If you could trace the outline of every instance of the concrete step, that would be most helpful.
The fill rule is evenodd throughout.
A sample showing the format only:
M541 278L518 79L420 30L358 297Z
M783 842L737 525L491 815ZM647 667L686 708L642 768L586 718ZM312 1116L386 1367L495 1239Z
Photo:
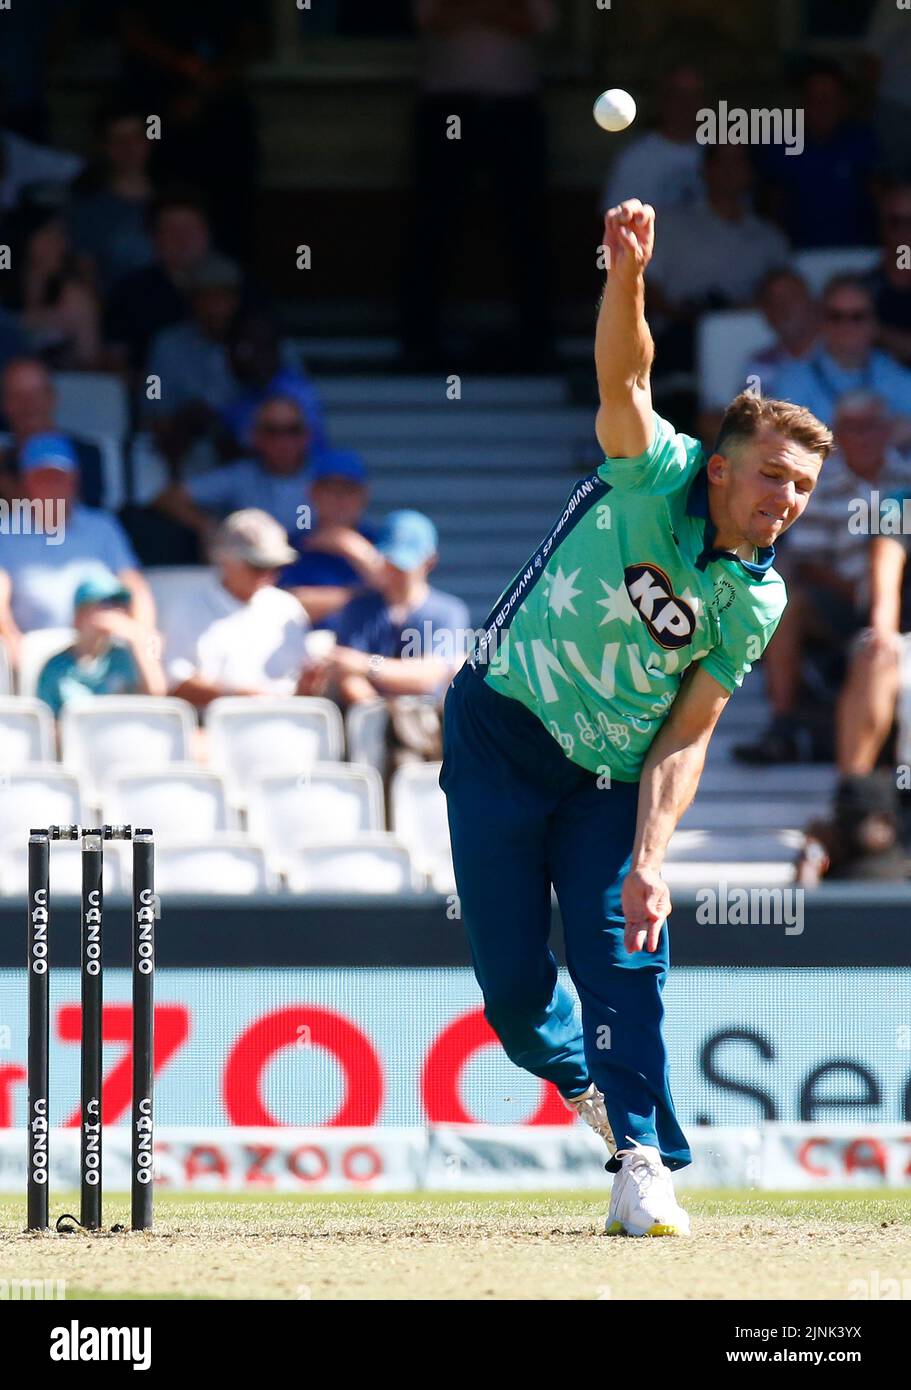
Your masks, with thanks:
M371 376L317 374L314 379L324 403L333 410L340 409L431 407L455 404L448 399L449 382L442 373L424 376ZM461 373L461 404L497 409L518 405L538 408L567 405L567 386L561 377L495 377L473 376Z
M397 412L372 409L335 413L332 422L332 440L341 446L367 448L373 441L390 447L400 442L421 441L458 444L473 441L491 444L501 441L562 441L569 444L579 441L590 442L594 436L594 417L590 409L571 407L490 411L460 402L443 402L437 407L420 407Z
M565 479L565 491L569 490L574 480L587 475L601 460L596 454L590 469L588 457L583 457L571 442L561 440L537 442L525 440L500 440L493 446L487 441L449 443L438 439L394 441L385 437L364 447L364 457L374 475L380 474L409 479L415 472L442 471L456 472L466 479L466 486L473 481L476 474L494 471L513 476L518 483L530 472L550 472L556 485Z
M802 830L809 820L827 815L830 808L827 798L816 796L789 796L786 802L776 798L768 800L697 794L696 800L681 820L681 827L688 830L731 831L732 827L741 827L745 831L750 827L764 830L783 829Z

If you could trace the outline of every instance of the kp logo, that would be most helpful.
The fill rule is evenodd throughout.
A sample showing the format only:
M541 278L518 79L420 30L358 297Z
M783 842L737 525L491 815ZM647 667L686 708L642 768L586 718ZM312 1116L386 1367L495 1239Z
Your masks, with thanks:
M692 639L696 626L695 613L687 602L674 594L670 579L662 569L652 563L641 563L625 567L624 581L631 600L653 638L665 649L678 649L687 645Z

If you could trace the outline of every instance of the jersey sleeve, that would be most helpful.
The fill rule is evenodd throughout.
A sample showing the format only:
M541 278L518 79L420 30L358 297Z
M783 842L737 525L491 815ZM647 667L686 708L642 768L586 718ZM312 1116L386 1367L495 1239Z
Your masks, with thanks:
M650 447L636 458L606 458L598 472L600 477L618 491L664 495L674 492L697 470L702 460L702 448L698 441L675 431L670 423L653 411L653 433Z
M720 617L721 639L702 660L700 665L730 693L738 687L760 657L774 634L787 602L787 595L784 583L776 574L777 583L761 606L745 601L737 602Z

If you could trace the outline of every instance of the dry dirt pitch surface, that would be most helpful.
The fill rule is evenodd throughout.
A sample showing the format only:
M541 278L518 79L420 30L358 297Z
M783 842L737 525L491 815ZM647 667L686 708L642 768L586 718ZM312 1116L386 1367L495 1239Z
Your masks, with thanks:
M607 1198L589 1192L556 1194L379 1196L244 1199L159 1197L154 1232L132 1235L30 1235L23 1233L24 1200L0 1199L0 1280L65 1279L67 1298L344 1299L847 1299L854 1279L905 1280L905 1298L911 1288L911 1192L828 1195L688 1192L682 1197L694 1221L694 1236L688 1240L611 1238L602 1234ZM127 1202L113 1197L105 1204L105 1225L127 1220ZM55 1196L52 1219L75 1206Z

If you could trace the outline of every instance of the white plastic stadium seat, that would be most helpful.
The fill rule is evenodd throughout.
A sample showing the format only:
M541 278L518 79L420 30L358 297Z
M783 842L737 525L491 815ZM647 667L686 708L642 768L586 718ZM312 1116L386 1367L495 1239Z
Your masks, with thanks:
M241 896L276 890L276 880L268 871L262 847L250 844L243 836L222 836L215 839L186 840L180 843L169 843L159 840L156 845L155 881L156 891L163 896L167 894L201 896Z
M75 631L71 628L48 628L34 630L24 634L21 645L18 678L18 690L21 696L35 696L39 677L44 666L50 658L71 645L75 638Z
M64 708L60 720L62 761L81 773L96 787L118 769L147 769L190 761L190 743L196 726L195 713L188 703L175 697L127 696L98 696L90 704Z
M250 782L248 789L248 826L253 839L265 847L270 863L280 869L291 854L311 841L346 841L357 835L384 830L383 788L379 774L372 767L341 763L317 763L302 773L267 774Z
M797 252L794 257L794 267L805 279L812 294L820 295L831 278L837 274L864 275L876 265L881 255L879 248L845 248L833 247L808 250Z
M77 435L107 435L119 440L127 435L129 428L129 408L127 390L120 378L112 374L85 372L59 372L54 375L54 384L57 396L56 417L61 429Z
M751 310L734 310L706 314L699 320L696 340L697 374L700 391L700 403L703 408L724 407L745 387L744 370L749 357L772 343L774 336L760 312Z
M100 793L103 822L116 824L147 825L166 836L213 836L238 830L236 813L229 804L222 778L216 773L191 764L177 764L154 770L120 770L104 781Z
M366 834L338 844L312 845L300 850L287 861L286 875L289 889L298 894L404 894L420 891L421 879L414 871L407 848L390 834Z
M436 886L450 883L451 857L445 797L438 783L441 763L422 763L402 767L393 776L390 790L392 830L408 848L417 869L431 877Z
M57 824L82 824L84 820L84 805L78 778L55 763L32 763L0 779L0 851L10 851L26 843L29 829Z
M167 615L177 606L181 605L197 591L201 580L210 573L209 567L202 565L158 566L145 569L144 574L153 596L160 630L165 631Z
M231 794L242 800L244 788L257 776L268 772L302 774L315 763L341 759L343 747L343 726L340 712L333 702L324 698L291 696L287 697L223 697L212 702L205 713L211 764L229 779Z
M386 763L386 733L388 721L388 709L385 700L378 699L374 701L362 702L350 706L345 715L345 729L348 758L352 763L367 764L374 767L384 776Z
M19 696L0 697L0 768L10 770L31 762L53 762L56 756L53 715L47 705L36 699Z
M77 842L59 841L52 846L50 858L50 882L52 903L61 897L78 897L81 890L81 848ZM25 898L28 890L28 862L27 843L24 841L0 853L0 895ZM123 861L120 854L106 851L104 859L104 896L126 893L129 889L129 878L124 876Z

